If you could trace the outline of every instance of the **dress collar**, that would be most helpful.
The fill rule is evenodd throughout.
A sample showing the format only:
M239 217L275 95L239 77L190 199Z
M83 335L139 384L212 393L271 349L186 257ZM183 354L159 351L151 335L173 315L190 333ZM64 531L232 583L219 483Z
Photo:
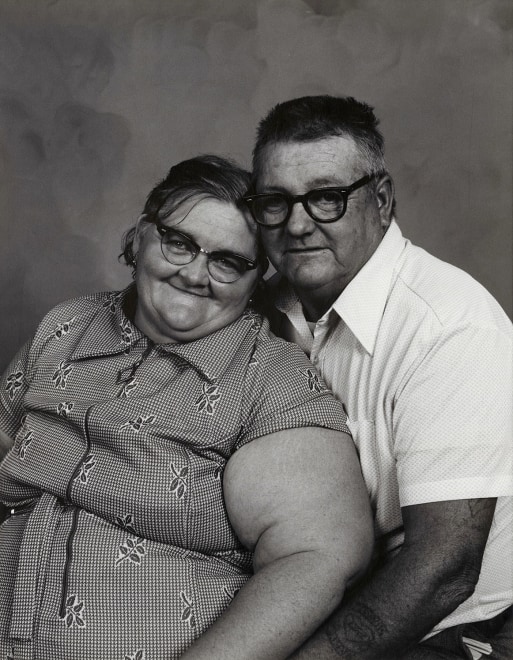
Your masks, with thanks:
M77 343L70 360L77 360L126 353L139 343L147 348L150 341L133 323L124 310L134 309L137 295L134 282L123 291L100 294L101 305L87 326L84 333ZM209 380L216 380L226 370L246 336L250 333L255 336L262 326L263 321L260 315L248 308L239 319L207 336L190 342L180 343L158 344L156 349L178 356L189 363Z

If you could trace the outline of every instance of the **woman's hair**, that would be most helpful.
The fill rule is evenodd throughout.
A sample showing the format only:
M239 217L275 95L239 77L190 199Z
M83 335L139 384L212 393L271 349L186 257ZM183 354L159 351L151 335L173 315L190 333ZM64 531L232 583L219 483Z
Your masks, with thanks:
M245 211L240 199L248 190L251 176L249 172L241 168L231 160L208 154L199 156L180 162L172 167L165 178L152 189L147 198L142 214L142 220L153 224L157 219L162 222L172 214L181 204L191 199L198 200L208 198L230 203ZM122 251L120 258L135 271L135 256L133 246L136 229L135 225L125 233L122 240ZM248 218L248 226L255 234L257 245L257 258L261 277L267 271L268 263L260 239L260 230L252 220Z

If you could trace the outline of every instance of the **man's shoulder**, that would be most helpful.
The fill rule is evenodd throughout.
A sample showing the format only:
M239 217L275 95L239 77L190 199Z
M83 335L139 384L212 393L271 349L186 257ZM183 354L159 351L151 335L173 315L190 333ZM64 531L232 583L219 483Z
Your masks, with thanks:
M438 258L419 247L410 244L398 262L391 297L399 301L435 317L442 326L452 326L456 324L472 324L497 326L505 328L511 327L511 323L504 311L488 290L468 273L458 267Z

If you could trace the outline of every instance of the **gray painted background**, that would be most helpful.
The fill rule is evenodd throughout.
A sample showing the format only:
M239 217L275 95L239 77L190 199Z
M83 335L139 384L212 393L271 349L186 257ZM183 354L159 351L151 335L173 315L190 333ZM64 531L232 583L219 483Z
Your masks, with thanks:
M218 152L248 165L257 120L275 103L298 95L322 93L350 94L375 105L386 139L389 168L396 181L400 225L407 236L435 254L469 271L512 313L512 10L510 0L0 0L0 272L1 366L5 365L18 347L31 335L42 315L58 301L86 292L122 287L130 280L128 270L117 262L121 233L135 221L150 189L176 161L204 152Z

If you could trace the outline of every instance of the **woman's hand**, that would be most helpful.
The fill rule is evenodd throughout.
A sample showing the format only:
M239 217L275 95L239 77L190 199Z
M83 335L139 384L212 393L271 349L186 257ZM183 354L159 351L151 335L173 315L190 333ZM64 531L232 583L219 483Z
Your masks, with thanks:
M286 658L307 639L340 602L347 586L364 571L370 558L373 541L371 512L353 442L348 435L321 428L301 428L280 432L257 439L238 450L228 462L224 477L225 500L230 521L243 544L254 552L254 575L240 591L228 609L182 657L197 660L262 660Z

